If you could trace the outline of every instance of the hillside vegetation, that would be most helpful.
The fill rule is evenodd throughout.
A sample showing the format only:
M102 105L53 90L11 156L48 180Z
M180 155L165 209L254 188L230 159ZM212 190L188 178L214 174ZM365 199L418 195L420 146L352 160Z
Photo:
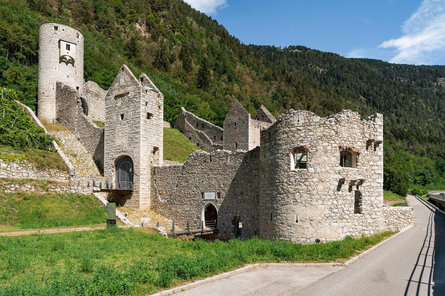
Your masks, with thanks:
M11 0L0 3L0 84L17 90L19 99L35 109L37 92L38 28L41 23L53 21L66 24L81 30L85 37L85 79L95 81L107 89L122 63L127 64L137 76L140 72L146 72L165 95L165 120L174 122L180 106L220 126L233 100L238 99L252 115L262 103L276 116L289 108L309 110L323 116L348 108L367 116L375 111L385 114L385 188L404 195L411 185L425 186L431 184L445 187L445 128L444 107L445 90L438 79L445 76L445 66L423 67L391 64L372 60L350 59L301 47L280 48L243 45L214 20L194 10L180 0L27 0Z

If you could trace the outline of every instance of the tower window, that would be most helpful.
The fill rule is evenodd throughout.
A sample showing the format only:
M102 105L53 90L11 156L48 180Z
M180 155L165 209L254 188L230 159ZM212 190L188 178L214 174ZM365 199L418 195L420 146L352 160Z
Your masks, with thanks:
M66 50L68 50L69 52L70 48L70 44L66 44Z
M147 111L146 117L147 119L151 119L153 116L153 114L148 112Z
M300 146L289 150L291 157L291 169L307 169L308 167L308 148L306 147Z
M122 114L124 113L120 114L120 119L123 120L124 118L124 114Z
M354 151L351 149L344 149L340 148L340 166L343 167L357 168L358 157L358 153Z
M58 26L54 26L54 31L58 31Z

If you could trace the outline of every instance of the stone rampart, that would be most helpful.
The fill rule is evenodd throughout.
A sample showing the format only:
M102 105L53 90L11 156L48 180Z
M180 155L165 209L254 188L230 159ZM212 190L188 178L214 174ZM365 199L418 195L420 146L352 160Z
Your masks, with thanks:
M107 90L102 89L98 84L92 81L89 81L84 83L82 94L86 99L87 106L88 110L88 114L87 116L90 120L95 121L100 121L105 122L105 99L107 92Z
M218 214L218 220L217 225L220 237L225 239L235 237L248 238L258 234L258 208L257 210L259 191L259 148L248 152L234 152L218 150L210 153L198 151L190 155L183 166L154 167L152 177L152 209L165 217L183 226L188 222L193 226L205 220L205 209L210 204L216 207Z
M175 123L175 127L178 129L198 146L203 149L207 151L217 150L222 148L223 140L223 129L197 116L192 113L187 111L185 108L181 107L180 113Z
M57 121L69 128L72 132L76 134L79 140L91 155L99 169L103 171L104 161L104 129L98 127L85 115L80 98L77 91L68 86L64 85L61 83L57 83L56 98Z

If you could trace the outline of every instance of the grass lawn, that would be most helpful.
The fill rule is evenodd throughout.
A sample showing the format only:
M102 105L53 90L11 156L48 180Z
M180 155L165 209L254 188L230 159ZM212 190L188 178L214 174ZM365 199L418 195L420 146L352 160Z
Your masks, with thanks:
M106 222L106 210L93 195L86 195L66 193L8 193L0 192L0 232L60 227L71 226L80 226L102 224Z
M406 198L390 191L384 191L384 200L393 200L391 201L399 200L404 201Z
M183 134L179 130L171 128L164 128L164 136L163 140L164 148L164 160L170 160L175 161L183 163L187 158L190 154L197 150L201 150Z
M190 241L163 238L160 234L149 233L143 229L115 229L100 230L83 232L15 237L0 237L0 295L144 295L194 279L205 277L242 266L247 263L263 262L306 261L326 262L346 259L388 237L391 233L384 233L365 238L353 239L349 237L341 241L308 245L294 244L282 241L265 241L254 238L246 241L234 240L227 242L218 241L210 242L202 240Z

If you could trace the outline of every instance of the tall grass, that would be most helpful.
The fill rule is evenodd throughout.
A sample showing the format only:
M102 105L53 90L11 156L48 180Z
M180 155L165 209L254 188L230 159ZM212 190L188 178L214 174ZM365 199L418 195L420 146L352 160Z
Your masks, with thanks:
M349 237L341 241L308 245L294 244L282 241L264 241L256 238L244 241L234 240L227 242L218 241L210 242L202 240L192 241L183 241L172 239L166 239L157 234L146 233L142 230L128 229L110 229L87 232L0 238L0 295L143 295L191 280L230 270L248 263L263 262L312 261L323 262L349 258L357 252L379 242L391 233L386 233L355 239Z

